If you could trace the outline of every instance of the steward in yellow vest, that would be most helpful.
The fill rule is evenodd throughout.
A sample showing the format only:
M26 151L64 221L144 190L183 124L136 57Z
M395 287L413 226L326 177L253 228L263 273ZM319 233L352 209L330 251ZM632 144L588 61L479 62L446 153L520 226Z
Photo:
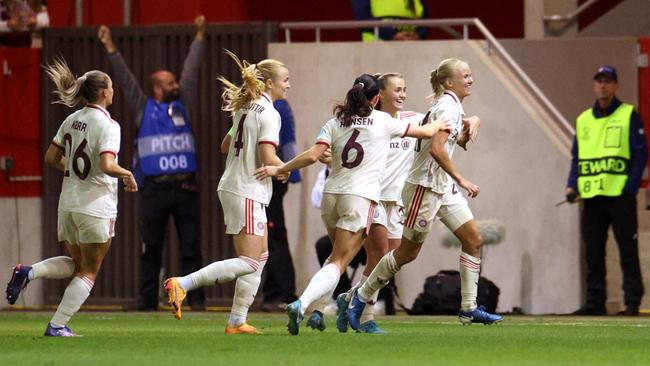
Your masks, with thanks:
M428 10L424 3L420 0L353 0L353 13L356 20L394 20L405 19L409 20L426 19L428 16ZM386 40L411 40L426 39L428 31L426 27L401 26L397 27L379 27L379 39L375 38L373 28L361 29L363 42Z
M567 200L571 202L582 201L581 220L581 232L584 239L587 268L587 291L585 304L572 314L577 315L606 315L605 303L607 299L606 282L605 249L609 227L612 227L619 249L623 278L624 301L626 308L618 314L634 316L639 314L639 306L644 293L638 254L637 211L636 196L647 160L647 143L641 119L633 106L622 102L615 97L618 86L616 70L611 66L600 67L594 77L594 90L597 100L593 107L585 111L576 120L576 132L572 152L572 163L566 190Z

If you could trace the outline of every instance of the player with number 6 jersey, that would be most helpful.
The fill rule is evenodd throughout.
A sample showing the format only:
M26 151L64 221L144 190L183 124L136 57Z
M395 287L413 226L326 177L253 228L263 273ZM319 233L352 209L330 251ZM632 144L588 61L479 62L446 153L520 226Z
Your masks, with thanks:
M63 181L58 210L58 240L64 244L70 255L49 258L29 266L19 264L14 267L11 279L7 286L6 293L8 302L13 305L17 300L20 293L30 281L38 278L61 279L72 278L53 317L46 327L44 336L73 337L77 335L66 325L90 294L98 273L112 240L117 212L117 192L118 178L122 179L126 191L134 192L138 189L132 173L117 164L117 157L120 147L120 128L116 121L112 120L105 108L112 104L113 94L112 79L102 71L92 70L77 79L63 60L58 60L44 69L56 86L55 94L59 96L59 103L71 107L81 104L86 106L72 114L63 122L45 154L45 162L63 172Z
M218 79L226 86L222 96L224 103L222 110L232 112L233 126L222 142L222 150L228 153L225 170L218 187L218 194L223 208L227 234L233 235L233 241L237 257L214 262L184 277L173 277L165 280L164 286L172 312L177 319L181 319L182 304L187 292L197 288L230 282L236 279L235 291L230 316L225 329L225 334L261 334L255 327L247 323L247 316L260 284L262 271L268 259L267 226L265 207L269 203L272 193L271 178L259 182L253 175L254 169L267 165L283 164L276 154L276 149L279 142L280 116L273 106L273 100L284 99L290 86L288 69L280 61L268 59L252 64L241 60L230 51L225 51L240 67L243 84L238 86L222 77Z
M256 173L257 179L265 179L313 164L330 148L332 157L330 174L325 185L321 210L321 214L333 244L333 251L324 265L312 278L309 284L299 299L287 306L288 328L291 335L298 335L299 325L304 318L305 309L316 300L332 294L342 273L359 250L369 227L374 205L379 201L381 190L381 178L385 168L388 144L393 136L408 136L420 138L429 138L442 128L447 128L446 122L438 121L425 126L413 126L403 121L395 121L390 115L373 109L378 102L379 84L377 78L366 73L355 79L352 87L347 93L344 103L337 105L334 110L335 117L325 123L312 147L281 166L266 166L258 169Z

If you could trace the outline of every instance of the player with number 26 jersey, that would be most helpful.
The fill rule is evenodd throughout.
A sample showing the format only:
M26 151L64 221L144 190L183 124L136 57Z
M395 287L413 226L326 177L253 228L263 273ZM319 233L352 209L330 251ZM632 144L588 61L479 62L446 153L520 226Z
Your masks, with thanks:
M64 212L75 212L101 218L115 218L117 214L117 193L118 179L111 177L103 172L100 166L100 155L105 154L113 154L116 158L119 151L121 134L119 124L112 119L107 111L98 105L88 103L85 107L71 114L61 125L52 143L65 151L66 157L64 175L58 209Z
M253 172L262 165L258 151L258 144L270 144L277 147L279 143L280 115L274 108L270 96L263 92L261 97L254 101L249 103L246 107L236 111L233 117L233 136L229 148L225 171L219 183L218 191L226 191L268 205L272 194L272 183L270 178L260 182L253 177Z

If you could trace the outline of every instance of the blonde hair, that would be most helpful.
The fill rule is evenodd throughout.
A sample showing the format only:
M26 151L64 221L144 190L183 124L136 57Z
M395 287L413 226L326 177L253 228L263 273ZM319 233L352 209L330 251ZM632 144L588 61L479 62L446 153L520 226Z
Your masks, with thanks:
M107 74L98 70L92 70L77 78L72 72L65 61L62 59L56 59L53 64L44 67L50 79L54 82L56 89L54 92L60 100L53 102L65 105L69 107L73 107L80 103L86 104L96 102L99 98L99 93L104 89L108 88L108 82L109 78Z
M375 76L377 76L379 82L379 86L381 90L385 90L390 79L394 78L398 78L404 80L404 78L402 74L398 73L385 73L383 74L375 74Z
M437 68L431 71L430 77L430 81L433 93L431 96L435 99L439 98L443 94L445 90L444 83L446 79L453 77L453 73L458 65L465 62L461 60L453 58L449 58L441 61Z
M228 50L223 51L236 62L240 69L243 83L240 87L220 75L217 79L225 85L222 95L223 102L221 110L233 112L243 108L249 103L259 98L265 89L265 80L272 79L278 74L279 69L285 67L283 63L279 61L271 59L265 59L256 64L251 64L245 60L241 60L232 52Z

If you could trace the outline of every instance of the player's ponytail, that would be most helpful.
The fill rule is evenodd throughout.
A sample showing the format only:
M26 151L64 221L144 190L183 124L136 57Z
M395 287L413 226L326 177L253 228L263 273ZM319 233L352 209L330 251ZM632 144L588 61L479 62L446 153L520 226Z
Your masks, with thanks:
M464 62L458 59L449 58L451 59L446 59L441 62L436 69L432 70L430 76L430 81L433 93L431 96L435 99L439 98L444 93L445 89L444 82L449 78L453 77L453 72L458 64L462 63Z
M245 60L241 60L231 51L227 50L223 51L238 64L243 82L240 87L221 76L217 79L225 85L222 95L223 103L221 110L233 112L243 108L249 103L260 98L265 89L265 80L272 79L278 74L280 68L285 67L283 63L279 61L271 59L266 59L256 64L251 64Z
M101 91L108 88L108 82L109 78L107 74L101 71L95 70L89 71L78 78L73 74L66 63L63 59L56 59L53 64L45 67L45 71L56 86L54 93L58 96L59 100L53 103L63 104L69 107L73 107L80 103L84 104L97 102Z
M347 127L351 125L353 116L368 117L374 108L370 101L379 93L379 84L377 77L367 74L363 74L356 78L351 89L347 92L345 100L342 104L337 104L334 109L334 113L336 117L343 126Z

